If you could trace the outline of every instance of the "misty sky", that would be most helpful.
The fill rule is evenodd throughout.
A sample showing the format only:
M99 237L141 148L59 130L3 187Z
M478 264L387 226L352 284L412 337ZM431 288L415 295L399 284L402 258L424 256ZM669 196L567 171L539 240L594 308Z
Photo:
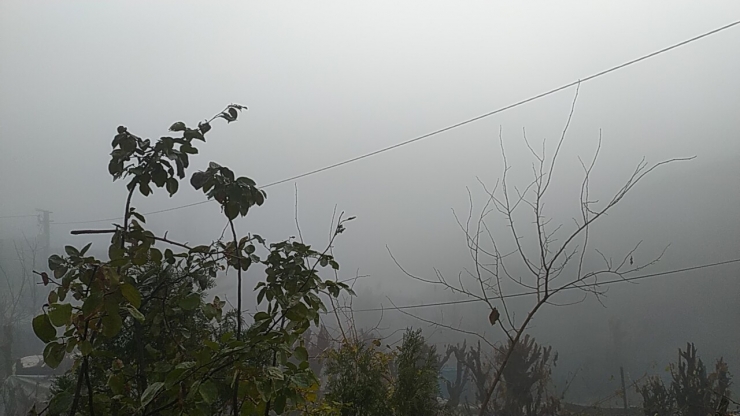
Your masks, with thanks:
M121 216L126 183L112 183L107 168L111 140L118 124L141 136L159 138L175 120L192 124L212 116L232 101L249 107L236 124L217 123L191 164L191 173L214 160L263 185L373 151L502 107L740 19L739 2L627 2L269 2L53 2L1 0L0 5L0 216L35 213L36 207L53 211L52 245L95 243L98 250L107 249L106 238L70 237L70 229L108 227L112 221L84 224L64 224ZM657 272L740 257L740 30L739 26L581 85L572 120L553 179L545 214L570 228L577 214L582 171L579 158L592 158L601 133L603 145L591 179L593 199L605 200L617 191L643 156L650 164L672 158L696 156L693 161L671 164L653 172L592 233L592 245L617 258L643 240L636 261L646 261L671 245L661 262L646 271ZM302 236L313 245L326 245L333 208L358 217L337 241L335 253L342 266L342 279L361 273L355 306L370 307L422 303L451 296L404 277L388 255L386 245L409 271L431 278L434 266L452 277L469 264L464 240L452 212L467 214L469 187L477 210L486 196L477 179L493 187L502 172L499 130L508 156L511 183L524 187L531 179L531 157L521 135L552 153L567 119L576 89L572 88L426 140L297 181L267 188L268 201L238 225L242 232L257 232L273 242L294 235L296 183ZM553 308L535 323L532 331L559 350L568 370L614 358L593 353L593 347L610 348L608 319L620 319L628 332L628 348L648 352L630 362L632 372L641 374L651 362L672 359L686 341L695 341L708 362L723 354L740 375L740 266L734 265L611 287L602 307L594 298L570 308ZM209 242L219 236L225 223L215 203L148 216L149 227L180 241ZM420 315L473 329L485 327L484 309L473 306L419 311ZM160 189L149 199L135 198L134 204L142 213L202 201L202 195L184 184L173 199ZM437 343L460 336L433 329L396 311L386 311L382 327L423 326ZM37 233L35 218L0 220L0 239ZM233 298L233 281L225 277L217 290ZM381 315L357 316L358 321L371 326Z

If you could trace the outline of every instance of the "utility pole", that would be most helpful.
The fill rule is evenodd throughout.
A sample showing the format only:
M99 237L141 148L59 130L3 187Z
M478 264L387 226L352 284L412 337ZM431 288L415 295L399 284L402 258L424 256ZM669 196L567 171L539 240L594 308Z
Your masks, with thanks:
M50 217L51 211L40 209L36 209L36 211L40 212L39 218L39 222L42 227L42 254L45 262L48 257L49 257L51 249L50 244Z
M620 366L621 385L622 387L623 404L625 412L625 416L629 414L627 398L626 386L625 384L624 371L622 366Z

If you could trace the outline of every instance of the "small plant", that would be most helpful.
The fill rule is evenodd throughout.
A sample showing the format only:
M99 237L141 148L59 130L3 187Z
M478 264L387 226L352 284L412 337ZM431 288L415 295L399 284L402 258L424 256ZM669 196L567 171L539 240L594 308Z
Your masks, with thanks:
M330 401L341 404L341 416L377 416L390 415L392 411L389 402L391 394L391 383L389 366L393 358L391 353L380 351L380 341L366 343L359 340L352 340L348 339L343 342L338 349L330 351L325 366L327 381L325 398Z
M439 359L434 346L427 345L424 338L421 334L421 330L407 329L403 337L403 341L398 351L396 362L397 374L391 399L396 415L401 416L430 416L435 415L441 410L437 400L439 394L438 371L438 365Z
M543 347L537 344L532 336L525 335L523 339L513 347L513 352L509 358L508 365L503 368L503 382L500 386L494 402L495 413L510 416L539 416L556 414L560 407L560 401L554 396L549 394L548 385L551 381L551 368L557 364L557 353L552 354L552 347ZM500 366L506 356L503 350L498 350L495 355L496 364Z
M679 357L678 362L669 366L672 381L667 389L659 377L650 378L647 383L637 388L638 393L642 396L645 416L663 416L676 414L680 416L705 416L716 412L724 413L729 402L730 393L731 375L727 365L721 357L716 362L714 371L709 374L702 360L698 357L696 348L693 343L688 343L685 351L679 350Z
M326 309L319 295L337 298L343 290L353 294L346 284L320 278L319 267L337 270L340 266L328 252L335 238L345 230L341 216L328 247L321 252L291 239L268 245L260 235L238 236L233 222L265 202L266 194L248 177L237 177L231 170L212 161L205 171L193 173L189 184L218 203L229 224L231 237L198 246L180 243L146 230L146 220L131 203L136 190L145 197L164 187L171 196L178 193L191 156L197 154L196 141L203 141L217 117L232 123L245 107L233 104L193 129L178 121L169 128L177 137L164 136L155 142L134 135L121 125L116 131L108 170L114 179L128 179L123 221L113 229L76 231L72 234L111 234L107 261L87 255L91 243L80 249L66 245L64 256L52 255L48 262L51 273L39 273L44 284L52 287L42 313L32 320L34 332L46 345L43 353L46 364L56 368L68 353L76 359L72 370L56 384L50 403L41 413L77 415L236 415L281 413L308 408L316 398L318 379L311 370L301 334L319 322L319 312ZM242 273L257 263L264 268L265 278L254 287L260 309L247 326L242 317ZM228 271L235 272L238 286L236 309L225 311L225 302L216 296L209 300L206 290L212 287L218 275Z

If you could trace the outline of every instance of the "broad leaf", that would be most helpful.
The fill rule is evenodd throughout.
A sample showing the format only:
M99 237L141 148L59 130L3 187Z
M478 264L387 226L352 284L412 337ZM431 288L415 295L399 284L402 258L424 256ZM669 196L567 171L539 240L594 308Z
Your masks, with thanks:
M67 303L63 304L58 304L52 305L49 309L49 314L48 314L50 321L53 325L57 327L61 327L67 325L70 321L71 316L72 312L72 305Z
M147 406L156 396L159 391L164 387L164 382L155 382L150 384L147 388L143 393L141 397L141 404L142 408Z
M141 296L138 290L131 284L126 283L120 286L121 293L129 302L133 307L137 309L141 307Z
M55 339L56 339L56 330L52 324L47 314L42 314L34 318L32 322L33 329L37 337L45 343L48 343Z
M209 380L201 384L199 388L199 392L201 396L206 403L211 404L217 399L218 395L218 391L216 385L211 381Z

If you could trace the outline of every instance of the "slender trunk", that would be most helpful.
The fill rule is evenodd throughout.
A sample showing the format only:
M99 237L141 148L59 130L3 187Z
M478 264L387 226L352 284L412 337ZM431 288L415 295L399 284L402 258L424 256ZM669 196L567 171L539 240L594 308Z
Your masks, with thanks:
M520 327L510 345L502 363L497 370L496 375L491 386L488 389L480 408L479 416L484 416L489 402L494 392L502 377L504 368L505 368L527 326L541 306L546 303L549 298L550 294L545 294L543 297L530 312L523 323Z
M12 373L13 358L12 355L12 347L14 331L14 326L10 323L6 323L2 326L3 330L2 345L0 345L0 375L3 380Z
M238 259L237 274L237 322L236 339L241 341L242 325L242 277L241 258L242 254L238 246L238 240L234 225L232 220L229 220L229 224L231 229L234 245L234 249ZM239 405L238 394L239 380L238 369L237 372L234 388L232 404L234 416L239 416Z

